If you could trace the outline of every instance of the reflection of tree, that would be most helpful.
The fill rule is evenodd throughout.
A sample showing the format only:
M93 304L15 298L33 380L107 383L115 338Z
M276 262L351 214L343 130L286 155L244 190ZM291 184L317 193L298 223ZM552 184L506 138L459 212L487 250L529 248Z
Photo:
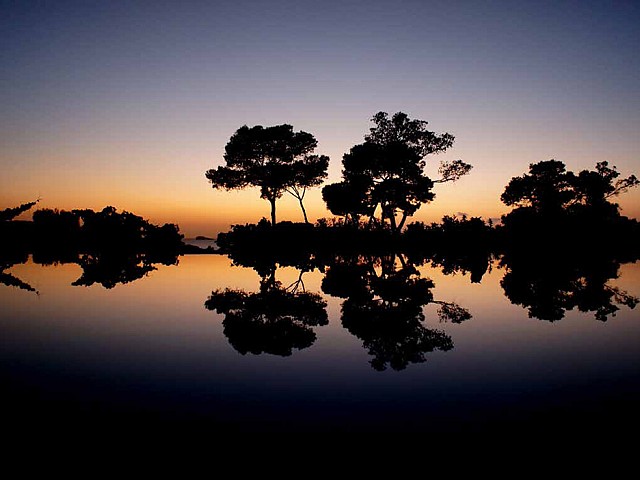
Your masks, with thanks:
M566 311L576 308L583 312L594 312L595 318L605 322L609 316L614 316L622 304L633 309L639 300L623 290L607 285L608 281L618 277L619 262L604 255L591 256L586 259L570 255L552 255L549 251L544 259L527 251L507 254L502 257L500 264L508 269L501 282L505 294L512 303L526 307L530 317L551 321L562 320Z
M456 252L452 254L448 252L436 252L430 255L426 260L430 262L432 266L441 268L444 275L451 275L457 273L464 275L470 273L470 279L472 283L480 283L485 273L491 269L491 258L490 253L469 251L471 252Z
M82 275L71 285L78 286L90 286L96 283L108 289L114 288L116 285L130 283L142 278L152 271L156 270L156 264L173 265L179 261L177 255L165 252L161 254L141 253L136 254L121 252L105 252L93 254L78 254L77 252L52 249L54 250L38 250L33 253L33 263L43 265L50 265L70 263L79 264L83 271ZM14 249L0 251L0 284L35 292L35 288L12 275L3 271L14 265L28 262L28 256L26 252Z
M11 274L4 272L8 269L17 264L27 263L28 257L28 253L21 251L13 251L9 248L8 250L0 251L0 284L3 285L13 287L32 292L37 292L35 288Z
M423 324L424 319L423 306L430 303L440 304L438 315L442 321L460 322L472 317L467 311L455 304L434 300L431 290L435 286L431 280L422 277L414 266L406 262L403 256L392 255L387 257L373 258L341 259L329 268L322 285L323 291L334 296L345 298L342 307L342 324L348 331L362 340L365 348L373 358L370 363L375 370L384 370L389 366L395 370L405 369L410 363L420 363L426 360L425 354L437 350L448 351L454 346L451 338L442 331L426 328Z
M17 288L32 292L37 292L36 289L27 283L12 275L4 272L0 270L0 284L7 286L17 287Z
M76 280L72 285L77 286L90 286L97 283L108 289L114 288L117 284L124 284L132 282L141 278L151 271L155 270L155 267L142 261L139 255L127 256L112 256L90 255L84 255L80 258L79 263L83 270L81 277Z
M223 322L224 333L233 347L242 354L250 353L255 354L267 353L283 356L290 356L294 348L300 350L310 346L316 341L316 335L310 327L326 325L328 321L325 302L320 295L305 291L301 273L297 281L285 288L275 278L275 265L268 274L263 276L258 293L250 293L243 290L233 290L229 289L213 291L205 303L206 308L225 315Z
M446 276L457 273L465 274L469 273L471 283L479 283L486 272L491 269L492 249L491 245L494 237L491 221L487 222L478 217L468 217L463 214L458 216L444 216L441 222L428 225L420 222L411 223L407 228L404 237L410 259L416 264L430 263L433 267L439 267Z

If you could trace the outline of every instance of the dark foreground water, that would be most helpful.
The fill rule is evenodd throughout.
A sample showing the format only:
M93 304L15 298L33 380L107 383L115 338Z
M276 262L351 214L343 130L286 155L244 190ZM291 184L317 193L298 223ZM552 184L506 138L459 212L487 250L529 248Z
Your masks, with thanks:
M4 271L36 291L0 284L0 364L3 388L2 424L5 432L56 428L199 429L210 432L291 431L410 431L430 434L489 433L571 435L632 432L638 427L640 391L640 321L638 308L628 308L640 294L640 264L624 264L618 270L618 278L605 278L592 290L579 275L572 286L556 292L548 280L532 281L527 294L513 290L513 278L504 279L509 270L494 263L479 282L472 283L469 274L444 275L441 268L420 266L411 278L431 279L427 303L398 300L400 307L387 307L372 293L358 297L330 296L322 290L333 291L318 270L305 273L298 284L299 270L281 267L269 281L285 292L284 303L306 298L280 319L275 312L255 312L272 304L258 293L261 279L253 269L233 266L226 256L181 256L178 266L159 266L141 279L107 289L101 285L73 286L83 272L77 264L43 266L29 262ZM213 291L236 298L236 306L220 314L208 300ZM353 284L347 274L338 274L335 280ZM374 264L373 277L384 277L379 265ZM304 313L310 300L315 314ZM263 290L270 288L263 275Z

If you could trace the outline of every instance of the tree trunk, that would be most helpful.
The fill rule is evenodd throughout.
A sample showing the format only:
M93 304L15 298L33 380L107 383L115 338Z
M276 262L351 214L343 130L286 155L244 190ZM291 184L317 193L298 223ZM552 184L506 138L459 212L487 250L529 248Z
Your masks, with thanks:
M396 233L397 233L397 229L395 215L395 211L392 209L389 213L389 218L391 227L393 232Z
M303 201L301 197L298 197L299 202L304 218L304 220L305 224L309 224L309 223L304 205L303 206Z
M275 227L276 223L276 197L271 197L273 198L269 198L269 199L271 206L271 222L273 227Z
M407 218L407 213L403 211L403 215L400 223L398 226L398 233L400 233L402 229L403 228Z

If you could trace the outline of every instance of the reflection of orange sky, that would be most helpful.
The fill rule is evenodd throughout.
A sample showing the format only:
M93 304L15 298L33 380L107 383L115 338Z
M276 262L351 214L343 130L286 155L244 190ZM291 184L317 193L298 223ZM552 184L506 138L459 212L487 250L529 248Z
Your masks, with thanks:
M214 314L204 308L204 302L213 290L229 288L257 292L260 278L253 269L241 267L232 267L229 258L221 255L188 255L180 257L178 266L160 266L143 278L108 290L97 284L90 287L70 286L83 273L78 265L43 266L30 263L13 266L7 271L37 289L40 295L0 284L0 304L6 307L5 327L14 330L26 329L34 336L33 326L25 324L19 312L35 320L45 337L53 332L64 336L64 329L70 329L76 335L111 338L116 335L140 334L133 339L166 336L170 338L195 337L199 328L205 326L210 334L219 334L209 329ZM469 274L444 275L439 267L424 266L419 268L423 278L431 278L435 285L433 292L435 300L456 303L469 310L473 318L460 325L438 323L435 303L426 306L426 322L428 326L445 329L455 337L456 344L475 343L481 338L499 348L507 347L527 330L526 338L556 336L559 330L590 332L601 336L605 323L594 321L593 313L569 312L561 322L553 323L527 318L524 308L511 304L504 295L500 282L505 273L505 269L495 268L484 275L481 283L471 284ZM322 338L340 344L354 339L344 335L339 322L342 299L325 296L332 327L322 328ZM640 263L621 265L619 278L608 283L639 297ZM303 274L305 291L321 293L322 272L316 271ZM299 272L293 268L278 268L276 277L285 287L297 280ZM635 322L624 322L634 318L635 311L623 306L613 322L634 328ZM135 349L141 348L139 343L131 346Z

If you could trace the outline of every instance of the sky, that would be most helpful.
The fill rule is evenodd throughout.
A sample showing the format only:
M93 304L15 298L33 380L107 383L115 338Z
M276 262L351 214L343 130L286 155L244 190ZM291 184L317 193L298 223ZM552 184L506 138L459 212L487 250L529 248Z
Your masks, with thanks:
M446 214L466 213L491 219L509 211L498 199L509 179L526 172L529 164L554 158L576 172L606 159L625 176L640 171L640 1L538 1L284 1L116 1L0 1L0 209L41 197L40 208L102 208L108 204L143 216L155 223L178 223L186 236L213 235L237 223L255 222L269 215L269 206L256 189L230 192L212 189L203 173L224 163L224 145L240 126L289 124L313 134L319 142L316 152L331 157L328 182L339 181L342 155L364 139L376 111L405 112L412 118L428 121L431 130L456 136L452 150L428 158L427 172L435 178L439 161L461 159L474 166L470 174L456 183L436 185L436 199L419 210L412 220L436 221ZM318 188L308 192L305 204L311 219L329 217ZM640 193L638 189L618 198L624 215L640 218ZM296 199L283 197L278 203L278 219L302 221Z

